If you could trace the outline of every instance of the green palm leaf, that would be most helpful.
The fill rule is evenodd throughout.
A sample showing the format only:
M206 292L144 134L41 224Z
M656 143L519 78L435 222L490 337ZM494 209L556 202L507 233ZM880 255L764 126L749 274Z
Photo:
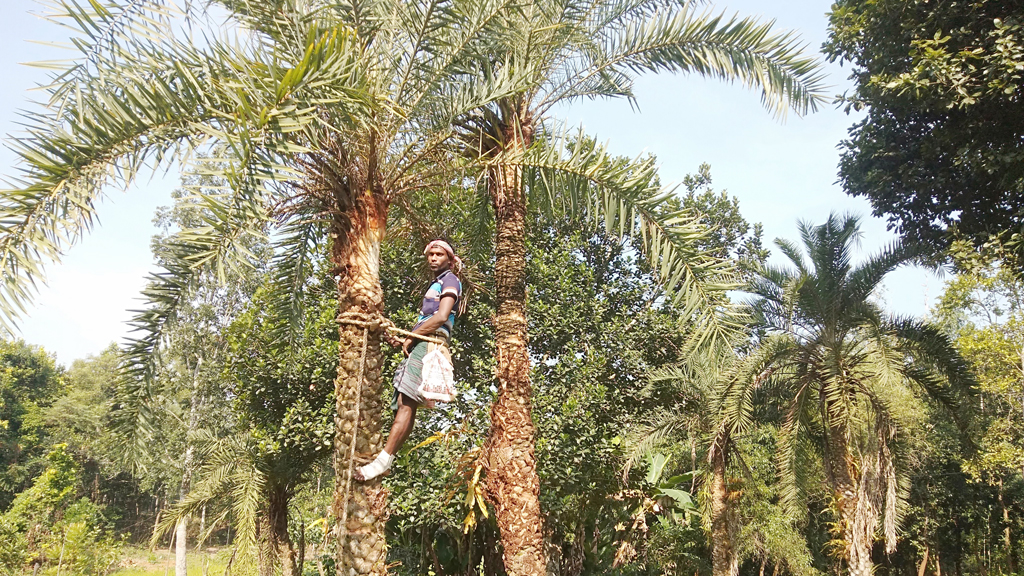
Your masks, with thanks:
M321 122L315 108L325 103L343 103L356 107L369 104L357 87L360 79L353 64L357 48L350 34L337 27L312 34L304 51L290 61L248 50L243 45L215 42L202 50L174 39L112 46L117 56L94 61L86 79L72 69L47 89L60 106L26 113L28 135L12 139L10 145L21 160L21 174L0 197L0 268L6 281L0 286L0 329L12 330L14 318L25 309L47 261L56 261L92 225L95 202L108 184L130 185L141 170L192 160L194 150L219 145L242 163L202 161L192 171L224 177L230 185L252 181L270 182L291 176L280 158L307 150L303 143ZM92 13L70 5L69 13L83 30L102 30L111 25L108 12Z
M667 202L672 196L672 190L659 187L653 160L624 161L611 155L606 148L587 138L571 139L564 134L556 134L549 140L541 140L517 158L503 157L498 161L526 168L525 179L532 198L543 210L565 214L602 225L609 233L636 238L661 284L676 305L681 306L683 318L692 324L692 348L729 341L742 325L742 318L738 309L730 303L725 293L739 286L730 263L699 252L694 248L707 232L694 216L668 207Z
M763 104L777 116L783 117L790 107L802 115L816 110L823 101L823 75L819 72L820 64L813 58L802 56L803 44L792 34L772 34L773 22L759 23L755 19L694 14L685 4L682 9L673 10L625 9L621 17L601 21L602 28L586 30L594 44L585 53L586 62L565 61L572 71L553 83L543 104L544 108L563 100L592 94L595 83L616 76L620 78L611 84L624 94L629 95L628 73L668 71L699 74L706 77L739 82L748 87L760 89Z

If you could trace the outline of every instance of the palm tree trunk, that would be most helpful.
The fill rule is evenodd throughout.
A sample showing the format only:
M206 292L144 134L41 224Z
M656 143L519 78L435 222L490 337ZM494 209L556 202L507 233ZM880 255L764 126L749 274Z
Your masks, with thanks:
M336 572L338 576L365 575L381 575L386 573L386 548L384 534L386 515L386 493L378 480L365 483L353 482L351 476L354 468L374 458L382 448L381 328L375 327L364 331L364 327L341 321L339 325L340 357L335 387L336 399L334 462L336 479L332 509L337 526ZM383 296L379 280L380 248L386 224L386 205L378 195L367 193L348 214L347 218L339 217L332 230L332 238L344 237L348 241L332 243L332 258L338 285L339 309L342 314L380 314L383 309Z
M509 576L540 576L545 574L546 564L544 554L538 478L534 448L535 430L531 415L530 360L527 347L525 218L526 208L521 168L499 164L491 169L489 176L490 192L495 211L496 229L495 258L495 283L498 309L495 317L497 369L499 385L498 396L492 408L490 435L487 446L488 477L486 487L496 510L496 519L502 539L504 565ZM529 145L529 131L517 127L506 130L506 152L516 153Z
M710 489L711 503L712 571L713 576L738 576L738 558L733 540L734 532L732 517L733 512L730 507L726 470L725 442L712 447L711 462L712 473Z
M187 517L183 517L177 521L175 532L175 576L187 576Z
M832 426L829 431L829 440L828 467L840 523L846 559L850 576L871 576L874 567L871 556L876 518L871 516L870 503L862 500L864 497L859 488L860 477L848 448L844 430Z
M285 486L276 485L271 487L268 496L268 516L270 532L269 539L275 554L282 567L282 576L299 576L296 551L290 538L288 528L288 511L290 496Z

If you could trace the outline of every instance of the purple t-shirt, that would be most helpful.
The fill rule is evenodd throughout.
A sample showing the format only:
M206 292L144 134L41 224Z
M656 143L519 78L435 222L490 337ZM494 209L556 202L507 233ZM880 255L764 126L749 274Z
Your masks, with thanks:
M445 334L450 336L453 326L458 301L461 297L462 288L460 280L449 269L439 275L429 287L422 301L420 314L416 324L417 327L436 313L439 309L442 295L452 294L456 300L449 317L439 330L443 330Z

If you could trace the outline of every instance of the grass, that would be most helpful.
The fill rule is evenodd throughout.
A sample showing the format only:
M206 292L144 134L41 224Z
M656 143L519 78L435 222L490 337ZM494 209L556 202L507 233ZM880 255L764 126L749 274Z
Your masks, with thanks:
M151 550L144 548L130 547L125 550L125 557L121 563L121 567L109 575L111 576L174 576L174 552L166 549ZM187 572L189 576L220 576L224 573L229 557L229 550L210 547L199 551L190 550L187 555Z

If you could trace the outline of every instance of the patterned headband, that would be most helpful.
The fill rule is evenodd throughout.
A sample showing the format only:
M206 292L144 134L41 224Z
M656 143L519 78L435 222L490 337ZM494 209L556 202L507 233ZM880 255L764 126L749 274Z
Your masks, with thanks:
M425 256L431 249L436 247L443 249L452 261L455 268L461 268L462 264L462 260L457 256L455 254L450 244L443 240L437 239L428 243L423 252Z

